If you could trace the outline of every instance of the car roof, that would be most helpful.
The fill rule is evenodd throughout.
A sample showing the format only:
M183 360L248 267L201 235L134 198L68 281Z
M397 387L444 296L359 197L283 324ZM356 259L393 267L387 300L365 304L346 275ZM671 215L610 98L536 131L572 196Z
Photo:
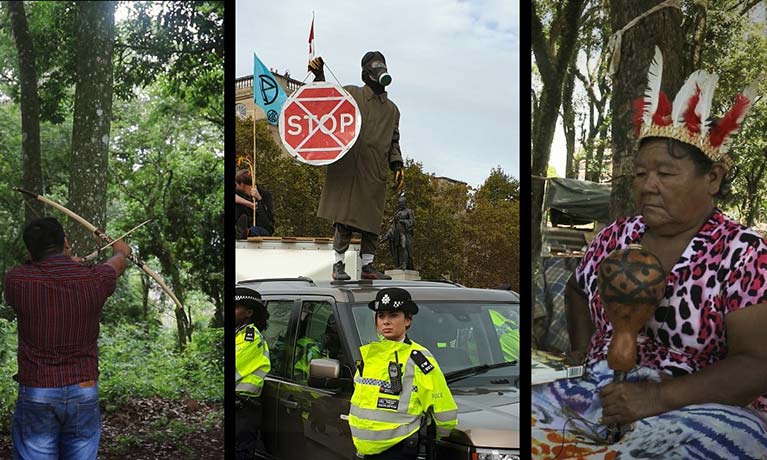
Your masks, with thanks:
M446 280L419 280L415 281L395 280L325 281L315 281L305 277L292 278L260 279L239 281L236 286L246 286L259 292L262 296L297 295L309 296L313 295L333 297L337 302L368 302L374 299L378 290L388 287L398 287L406 289L411 295L414 301L457 301L478 302L519 303L519 297L515 292L507 290L484 289L468 288Z

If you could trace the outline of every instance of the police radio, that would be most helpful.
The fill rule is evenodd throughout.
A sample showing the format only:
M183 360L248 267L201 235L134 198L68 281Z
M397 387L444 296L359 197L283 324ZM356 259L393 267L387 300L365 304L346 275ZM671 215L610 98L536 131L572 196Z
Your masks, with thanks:
M395 362L390 362L388 366L388 371L392 393L398 395L402 392L401 372L400 367L398 361L398 356L395 350Z

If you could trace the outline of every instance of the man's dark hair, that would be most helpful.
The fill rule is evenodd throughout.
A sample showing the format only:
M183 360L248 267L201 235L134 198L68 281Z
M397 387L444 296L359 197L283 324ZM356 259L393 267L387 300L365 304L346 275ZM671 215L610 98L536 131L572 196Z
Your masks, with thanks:
M241 184L250 185L252 184L252 177L250 171L246 169L244 169L237 172L235 178L237 184Z
M39 261L50 255L62 253L64 246L65 235L63 228L56 218L50 217L45 218L35 219L28 223L23 232L23 239L33 261Z

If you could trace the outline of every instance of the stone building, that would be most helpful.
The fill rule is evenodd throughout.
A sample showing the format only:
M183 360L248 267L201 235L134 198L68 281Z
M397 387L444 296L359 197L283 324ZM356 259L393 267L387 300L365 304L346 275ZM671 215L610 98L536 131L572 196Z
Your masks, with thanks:
M241 119L252 117L255 111L255 119L260 120L265 119L266 115L260 107L255 104L253 97L253 75L237 78L235 81L236 92L235 93L235 113ZM298 88L304 84L302 82L292 79L287 72L283 75L272 70L272 74L288 96L289 96ZM279 135L278 127L269 123L268 127L276 144L281 147L282 151L285 155L289 155L282 145Z
M256 106L253 99L253 75L237 78L235 81L236 90L235 97L235 109L237 116L243 119L252 116L255 109L256 115L256 120L264 119L265 115L262 109ZM304 84L302 82L292 79L287 73L283 75L273 71L272 74L284 90L288 97L298 88Z

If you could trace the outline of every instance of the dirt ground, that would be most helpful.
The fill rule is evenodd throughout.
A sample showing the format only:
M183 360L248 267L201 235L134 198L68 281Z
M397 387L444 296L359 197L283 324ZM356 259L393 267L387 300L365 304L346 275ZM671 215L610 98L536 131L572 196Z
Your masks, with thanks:
M156 398L149 399L134 399L118 409L105 414L102 410L102 435L99 453L99 460L220 460L224 458L223 404L205 404L191 399L181 400L164 400ZM12 455L10 437L9 433L1 433L0 438L0 459L10 459Z

